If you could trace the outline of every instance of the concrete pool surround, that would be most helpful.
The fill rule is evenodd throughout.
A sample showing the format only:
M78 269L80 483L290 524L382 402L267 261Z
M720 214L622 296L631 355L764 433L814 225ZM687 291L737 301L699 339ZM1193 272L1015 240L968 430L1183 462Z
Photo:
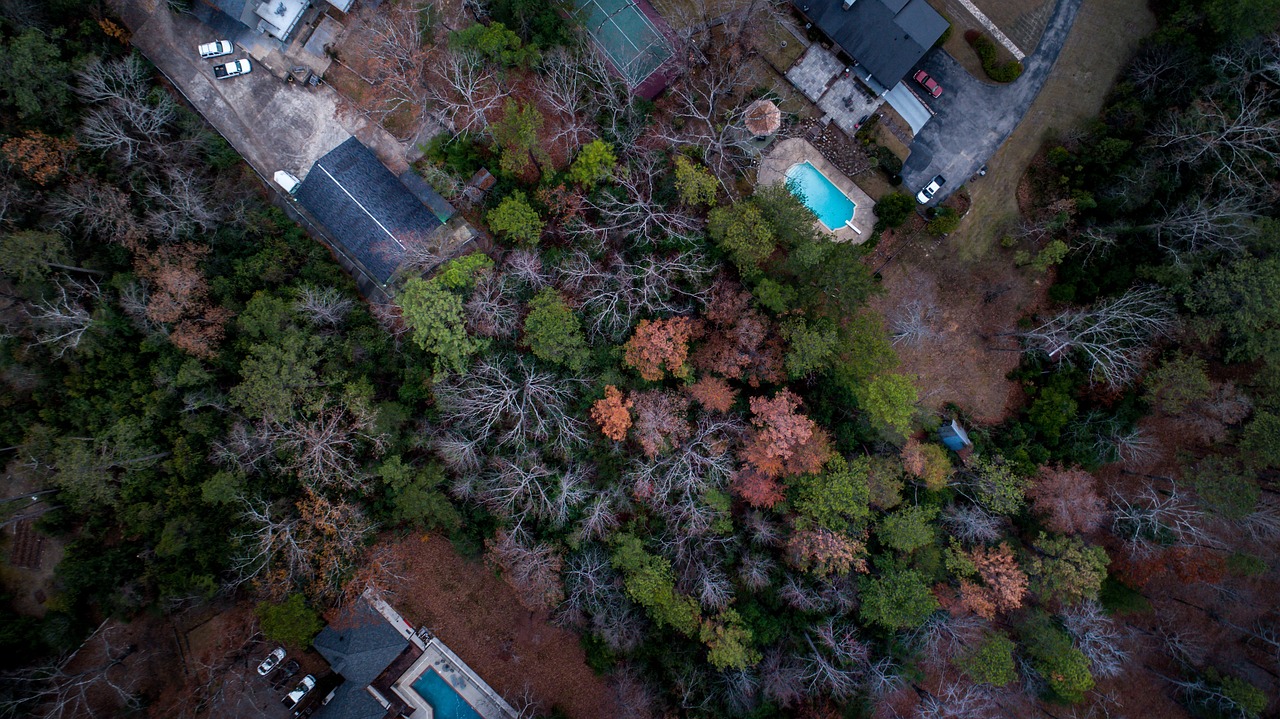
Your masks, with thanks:
M760 186L787 182L789 172L798 165L809 164L831 185L854 205L855 209L852 219L843 226L831 229L819 219L816 224L836 241L860 244L868 239L877 220L873 210L874 201L846 175L825 158L815 146L801 138L789 138L778 143L761 161L757 175L757 182Z
M518 713L485 683L465 663L437 638L432 637L426 643L423 653L395 683L393 689L400 699L413 709L409 719L437 719L433 707L412 687L426 671L435 671L477 714L485 719L515 719Z

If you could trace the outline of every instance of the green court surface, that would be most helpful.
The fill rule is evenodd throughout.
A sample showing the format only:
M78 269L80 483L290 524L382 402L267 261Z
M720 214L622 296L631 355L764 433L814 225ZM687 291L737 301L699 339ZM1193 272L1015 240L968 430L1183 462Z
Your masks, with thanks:
M667 42L649 19L633 0L576 0L580 19L584 26L620 73L634 86L641 82L659 68L672 54Z

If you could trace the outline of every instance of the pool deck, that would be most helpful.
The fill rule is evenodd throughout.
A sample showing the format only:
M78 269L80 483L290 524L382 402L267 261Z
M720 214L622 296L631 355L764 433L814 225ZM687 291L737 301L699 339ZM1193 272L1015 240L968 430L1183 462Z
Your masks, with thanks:
M758 171L757 180L759 186L786 182L786 172L797 163L809 162L824 175L856 205L853 223L857 230L846 227L832 231L820 222L816 223L823 231L832 235L835 241L859 244L869 239L877 219L873 211L874 201L847 176L826 160L815 146L801 138L789 138L778 143L762 160Z
M409 719L433 719L433 709L411 686L428 668L436 670L484 719L516 719L518 713L493 690L451 650L436 638L432 636L426 643L422 654L400 677L391 688L398 698L413 709Z

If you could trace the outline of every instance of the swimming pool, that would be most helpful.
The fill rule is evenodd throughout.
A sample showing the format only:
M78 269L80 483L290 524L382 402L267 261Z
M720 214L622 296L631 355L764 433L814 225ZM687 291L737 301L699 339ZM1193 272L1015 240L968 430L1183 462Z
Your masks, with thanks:
M411 686L432 707L435 719L484 719L437 671L428 668Z
M805 162L792 166L786 173L787 182L793 193L802 194L805 203L818 217L824 226L833 231L844 227L853 219L857 206L811 163Z

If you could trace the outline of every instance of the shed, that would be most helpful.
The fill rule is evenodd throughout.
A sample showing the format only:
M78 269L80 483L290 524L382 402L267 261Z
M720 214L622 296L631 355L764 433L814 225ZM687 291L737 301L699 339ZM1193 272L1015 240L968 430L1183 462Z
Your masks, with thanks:
M945 446L954 451L960 452L972 446L972 442L969 437L966 431L957 420L953 419L950 423L943 425L938 431L939 438Z

